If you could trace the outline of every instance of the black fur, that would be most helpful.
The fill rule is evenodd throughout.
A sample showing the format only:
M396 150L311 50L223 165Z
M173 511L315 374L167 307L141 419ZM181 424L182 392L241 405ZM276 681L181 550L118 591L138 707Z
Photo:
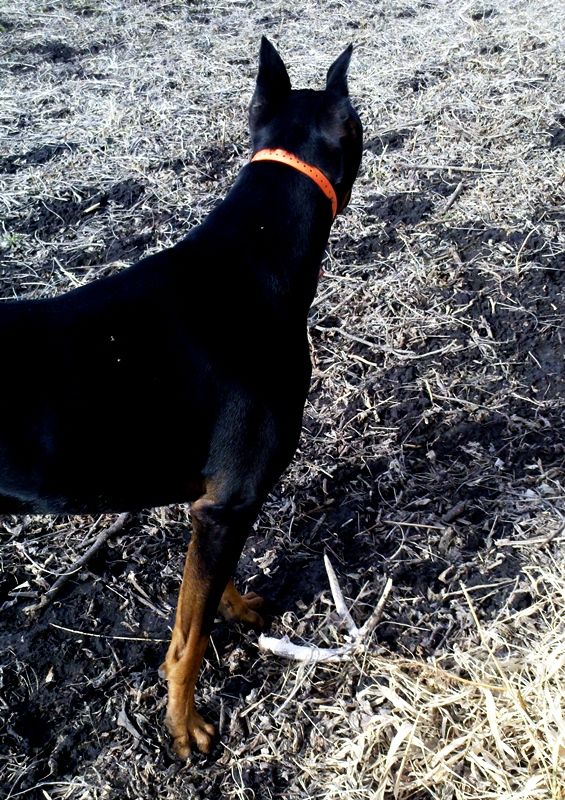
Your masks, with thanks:
M118 511L194 500L202 494L208 478L223 475L233 501L256 507L289 462L297 444L311 371L306 328L307 312L315 293L319 269L332 219L328 200L312 181L285 165L263 162L244 165L231 191L205 221L176 246L144 259L121 273L51 299L0 303L0 513ZM274 47L264 38L261 45L260 69L250 111L252 148L283 147L323 170L335 186L340 204L345 205L360 162L362 143L361 124L347 96L346 72L352 48L348 48L330 68L325 91L292 91L286 70Z

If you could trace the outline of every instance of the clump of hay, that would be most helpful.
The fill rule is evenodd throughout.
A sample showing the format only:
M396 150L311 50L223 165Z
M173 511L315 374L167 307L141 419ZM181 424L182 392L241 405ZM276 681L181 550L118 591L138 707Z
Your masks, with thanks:
M326 710L332 719L330 740L322 750L312 746L301 761L301 773L308 778L309 795L338 799L431 797L440 800L466 800L470 798L562 800L565 795L565 566L556 564L552 572L535 566L525 571L531 603L520 611L501 613L495 621L483 627L477 618L469 595L464 592L476 625L476 639L462 643L451 654L429 663L369 655L359 665L362 676L357 696L348 698L342 692Z

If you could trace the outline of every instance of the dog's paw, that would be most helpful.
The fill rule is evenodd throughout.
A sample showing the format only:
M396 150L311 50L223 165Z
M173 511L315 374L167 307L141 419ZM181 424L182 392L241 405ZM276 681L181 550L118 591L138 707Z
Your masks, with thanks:
M264 628L264 618L255 610L262 607L264 603L263 597L253 592L249 592L242 596L243 612L240 618L245 623L257 628Z
M235 593L230 596L229 600L222 600L220 611L226 620L242 622L256 628L262 628L264 625L263 617L255 610L262 606L264 602L263 598L254 592L249 592L244 595L240 595Z
M175 726L168 719L167 726L173 738L173 748L175 753L181 760L185 761L189 760L194 745L202 754L208 754L210 753L215 735L215 727L210 723L206 722L198 712L193 711L183 726ZM180 727L183 732L178 732Z

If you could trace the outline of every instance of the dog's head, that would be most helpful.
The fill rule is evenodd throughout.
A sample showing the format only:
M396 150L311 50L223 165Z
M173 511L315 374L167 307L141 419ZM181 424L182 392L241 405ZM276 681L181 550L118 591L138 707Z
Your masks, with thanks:
M347 205L362 156L362 126L358 115L350 101L347 83L347 72L353 48L350 44L328 69L325 90L292 90L287 70L278 52L266 37L262 36L256 87L249 110L249 124L254 152L266 148L282 148L323 171L332 183L337 195L340 211Z

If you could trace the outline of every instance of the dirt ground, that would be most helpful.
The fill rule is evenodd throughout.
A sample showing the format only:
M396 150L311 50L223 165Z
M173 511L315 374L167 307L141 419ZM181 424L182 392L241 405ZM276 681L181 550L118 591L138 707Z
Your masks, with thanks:
M221 199L248 155L246 108L253 89L260 35L265 33L279 46L295 85L321 86L328 65L351 40L355 45L349 85L365 126L365 156L351 206L335 223L310 324L315 369L299 452L264 508L240 565L238 584L266 596L269 634L320 644L339 641L322 555L329 553L358 623L368 617L389 575L394 584L371 646L391 659L445 664L495 620L522 619L534 606L532 580L559 572L564 550L564 404L565 134L563 16L556 3L495 0L491 3L387 0L290 4L260 0L176 2L7 0L0 9L0 298L49 296L121 269L134 260L178 240ZM368 778L360 766L347 768L347 785L310 764L326 764L337 733L333 707L339 706L357 736L364 689L380 682L361 658L333 666L290 666L257 651L257 633L217 624L199 684L200 705L219 727L220 739L209 759L196 755L188 766L175 761L163 730L165 687L156 674L168 639L190 525L187 506L138 513L87 563L41 613L27 613L113 518L2 517L0 560L0 796L34 798L355 798L564 797L559 744L555 773L528 795L508 766L506 789L480 782L470 769L464 794L453 788L463 771L436 782L414 778L407 788L389 768ZM0 369L0 391L18 391ZM563 624L555 626L555 646L565 643ZM564 719L564 694L556 702Z

